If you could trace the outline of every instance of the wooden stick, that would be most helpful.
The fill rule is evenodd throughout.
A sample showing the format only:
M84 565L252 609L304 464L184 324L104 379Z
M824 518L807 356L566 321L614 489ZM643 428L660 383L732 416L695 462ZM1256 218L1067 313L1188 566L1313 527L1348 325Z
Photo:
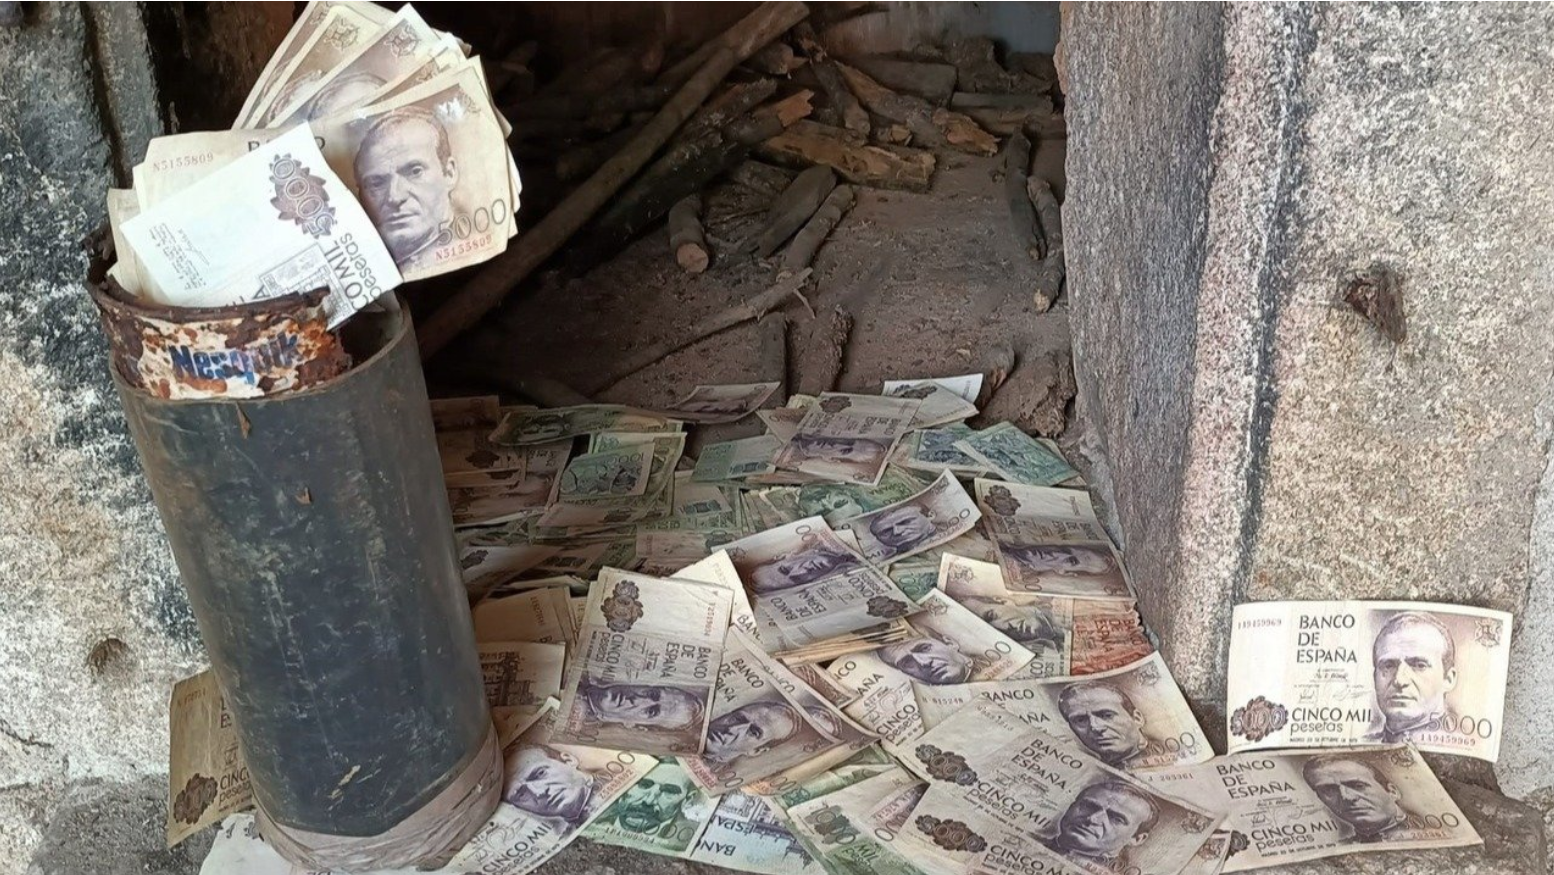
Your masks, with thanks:
M803 64L802 60L796 59L794 49L785 42L774 41L755 53L747 60L746 65L757 72L769 75L786 77Z
M707 337L745 322L756 320L779 307L790 297L796 297L808 307L808 302L800 292L811 273L808 269L794 276L782 279L754 298L699 320L679 337L650 345L640 350L599 378L590 394L597 394L614 385L623 379L668 356Z
M1033 294L1033 304L1038 312L1045 312L1054 304L1060 294L1066 271L1065 265L1061 213L1061 208L1049 184L1039 177L1033 176L1026 180L1027 199L1032 205L1041 230L1043 247Z
M830 60L808 22L797 25L794 29L795 37L809 59L817 80L841 118L842 127L868 137L871 125L869 115L846 84L835 63Z
M764 157L779 162L803 166L821 164L832 167L846 180L856 184L927 192L936 163L935 155L927 151L897 147L873 145L853 132L803 120L758 147L757 152Z
M835 187L810 219L795 236L793 241L783 254L778 275L791 275L810 266L819 247L853 204L855 196L851 186L843 184Z
M789 384L787 346L787 335L788 321L786 316L778 311L761 316L757 328L758 333L757 374L762 381L779 381L779 386L762 406L767 408L781 406L788 394L786 388Z
M905 123L920 139L932 141L934 145L943 144L974 154L993 155L998 151L997 141L967 116L941 107L934 107L921 98L892 91L861 71L844 64L837 64L838 68L847 85L869 111L889 119Z
M937 106L942 106L951 100L957 83L957 71L954 65L902 60L875 55L846 58L849 64L865 73L888 88L918 96Z
M794 383L797 393L814 395L833 390L841 373L847 344L854 323L851 314L837 305L823 320L816 320L796 365Z
M670 237L670 246L680 267L692 275L700 274L707 269L710 259L700 217L703 203L699 194L693 194L683 199L670 209L668 216L668 226Z
M755 245L758 257L765 258L772 254L807 221L836 186L836 175L830 167L816 165L799 174L787 188L774 201L768 211L766 224Z
M792 181L794 174L790 171L751 159L745 161L729 172L728 178L735 183L769 197L774 197L781 193Z
M1044 250L1035 208L1027 191L1027 171L1032 146L1023 131L1017 131L1005 142L1003 164L1004 175L1003 186L1006 203L1009 212L1010 232L1008 239L1012 241L1021 258L1040 259Z
M625 149L609 161L499 257L490 262L428 319L418 330L422 358L429 358L462 332L475 325L517 285L565 244L659 149L698 108L735 65L808 15L806 4L787 0L772 0L764 3L710 44L716 46L711 55Z

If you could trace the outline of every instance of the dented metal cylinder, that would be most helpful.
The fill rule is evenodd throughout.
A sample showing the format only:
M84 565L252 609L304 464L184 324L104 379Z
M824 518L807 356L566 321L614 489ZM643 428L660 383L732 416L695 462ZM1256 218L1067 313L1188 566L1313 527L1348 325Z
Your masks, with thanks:
M254 399L164 399L114 373L133 437L213 666L232 710L263 823L292 835L290 856L313 866L404 866L444 859L490 816L500 790L500 769L462 582L422 372L408 315L362 313L346 327L370 339L352 346L358 366L305 388ZM440 834L432 843L403 833L435 820Z

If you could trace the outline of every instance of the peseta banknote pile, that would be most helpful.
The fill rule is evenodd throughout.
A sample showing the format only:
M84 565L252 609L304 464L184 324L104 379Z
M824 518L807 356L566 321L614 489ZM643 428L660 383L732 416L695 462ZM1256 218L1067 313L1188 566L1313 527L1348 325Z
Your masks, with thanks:
M768 403L777 383L698 387L668 411L597 405L562 409L502 408L494 397L434 401L434 413L488 693L503 734L507 781L498 814L442 872L524 875L578 838L765 875L1213 875L1355 852L1479 844L1479 837L1419 753L1429 751L1495 758L1511 618L1489 610L1408 603L1266 603L1241 606L1234 618L1228 755L1217 755L1140 621L1125 560L1098 522L1082 480L1054 446L1005 423L973 430L975 379L889 383L880 395L832 393ZM206 875L290 872L255 834L251 817L235 813L222 824ZM764 421L766 433L686 453L687 426L752 416ZM213 727L219 698L196 677L182 693ZM217 760L231 743L207 739L194 748ZM236 795L207 822L247 804Z
M456 36L429 27L409 4L395 12L371 3L311 3L265 67L231 130L192 132L154 138L133 174L133 187L107 193L116 262L108 273L123 293L142 303L179 308L229 307L327 288L321 307L330 330L369 306L392 306L385 294L400 285L480 263L502 253L515 233L521 181L505 140L511 128L493 106L481 63Z

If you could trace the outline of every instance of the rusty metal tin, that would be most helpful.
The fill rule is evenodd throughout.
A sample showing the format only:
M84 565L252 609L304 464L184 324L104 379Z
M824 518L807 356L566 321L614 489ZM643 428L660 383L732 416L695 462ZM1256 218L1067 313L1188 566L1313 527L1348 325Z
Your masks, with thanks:
M110 278L87 284L101 315L115 369L128 384L163 399L252 398L311 387L346 372L351 361L336 335L328 330L324 304L328 288L227 307L183 308L152 304L134 298Z

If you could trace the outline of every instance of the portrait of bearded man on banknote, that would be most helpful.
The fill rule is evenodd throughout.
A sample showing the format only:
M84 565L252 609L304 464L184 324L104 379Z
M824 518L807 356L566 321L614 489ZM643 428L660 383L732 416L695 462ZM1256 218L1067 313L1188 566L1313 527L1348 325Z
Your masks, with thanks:
M954 645L933 637L925 636L879 647L875 652L881 660L917 681L929 685L948 685L968 682L977 668L979 658L963 652Z
M669 734L700 731L706 708L703 692L670 685L657 685L630 683L598 683L586 673L579 684L578 697L586 709L590 718L599 722Z
M806 726L796 707L782 701L758 701L741 706L708 722L703 758L716 764L727 765L742 757L759 754L791 738Z
M863 561L852 553L819 543L773 558L750 569L748 573L750 587L755 595L769 594L806 585L861 566Z
M1410 813L1403 805L1402 796L1396 785L1371 763L1359 758L1335 754L1313 757L1302 766L1302 778L1348 833L1345 837L1364 843L1394 840L1405 829Z
M1008 599L992 596L970 596L959 599L961 604L995 629L1021 645L1039 654L1046 648L1061 650L1064 644L1064 632L1050 612L1036 605L1023 605Z
M1090 751L1105 763L1115 768L1125 770L1157 749L1158 744L1145 734L1146 721L1143 713L1128 694L1113 684L1102 681L1085 681L1067 685L1058 696L1058 707L1074 736Z
M1409 611L1395 614L1380 628L1372 644L1373 682L1379 715L1365 737L1366 742L1392 743L1410 740L1412 733L1436 729L1451 712L1446 699L1457 684L1456 645L1451 633L1443 623L1427 613Z
M434 114L416 107L403 107L378 117L365 132L354 159L354 171L362 204L402 273L427 266L432 252L438 245L451 239L450 224L457 212L453 196L460 176L446 127Z
M1028 591L1039 591L1053 587L1043 585L1048 581L1093 582L1098 588L1126 590L1126 583L1120 564L1107 546L1099 544L1058 544L1018 545L1000 544L999 551L1009 565L1011 588Z
M1074 863L1090 868L1119 873L1130 872L1130 852L1145 842L1159 819L1159 808L1147 794L1131 785L1118 780L1107 780L1085 787L1069 805L1059 820L1057 834L1039 839L1043 845Z
M502 799L522 810L545 821L563 835L571 832L586 822L595 790L595 778L580 767L574 757L547 745L523 744L509 757L507 789Z
M639 835L668 836L676 830L687 802L698 797L694 785L684 771L657 771L637 781L602 815L601 822L608 826L612 824L627 832Z

